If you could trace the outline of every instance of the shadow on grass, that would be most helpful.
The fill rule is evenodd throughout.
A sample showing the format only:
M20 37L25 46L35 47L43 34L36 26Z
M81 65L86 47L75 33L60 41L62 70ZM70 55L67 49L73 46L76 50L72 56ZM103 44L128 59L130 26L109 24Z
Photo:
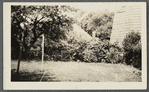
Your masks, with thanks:
M43 72L38 73L32 72L21 72L18 74L16 73L16 69L12 69L11 72L11 81L14 82L38 82L41 80L42 83L43 82L48 82L46 81L51 82L59 82L58 79L57 81L55 77L49 77L52 76L52 74L48 75L49 74L45 74L43 78L42 77L43 76ZM43 80L40 79L42 78L42 79Z

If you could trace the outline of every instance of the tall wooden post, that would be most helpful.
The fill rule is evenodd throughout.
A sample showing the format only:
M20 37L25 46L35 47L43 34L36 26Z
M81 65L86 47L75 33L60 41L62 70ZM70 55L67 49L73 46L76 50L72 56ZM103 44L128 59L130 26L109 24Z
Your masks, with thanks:
M44 33L42 36L42 70L44 71L43 65L44 61Z

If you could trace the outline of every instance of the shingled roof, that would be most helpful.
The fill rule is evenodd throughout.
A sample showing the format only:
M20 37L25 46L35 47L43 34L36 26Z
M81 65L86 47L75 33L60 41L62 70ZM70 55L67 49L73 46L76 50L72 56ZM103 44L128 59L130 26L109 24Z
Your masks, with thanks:
M68 33L68 39L74 38L77 42L85 41L86 42L90 42L92 39L92 37L86 32L78 25L76 24L71 25L73 26L73 30Z
M121 7L121 9L116 11L114 17L114 21L111 35L110 42L110 43L114 44L112 43L118 42L118 43L121 47L122 43L122 42L127 33L128 33L132 31L139 32L141 32L142 24L141 25L142 21L141 23L142 19L142 14L143 14L141 10L142 10L142 7L140 6L134 6L133 5L129 6Z

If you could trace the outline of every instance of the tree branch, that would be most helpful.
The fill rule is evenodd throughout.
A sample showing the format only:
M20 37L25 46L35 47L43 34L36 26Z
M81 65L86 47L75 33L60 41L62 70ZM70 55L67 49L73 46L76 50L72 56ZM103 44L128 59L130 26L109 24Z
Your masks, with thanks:
M37 21L38 24L40 21L41 20L46 17L44 17L44 16L38 20Z

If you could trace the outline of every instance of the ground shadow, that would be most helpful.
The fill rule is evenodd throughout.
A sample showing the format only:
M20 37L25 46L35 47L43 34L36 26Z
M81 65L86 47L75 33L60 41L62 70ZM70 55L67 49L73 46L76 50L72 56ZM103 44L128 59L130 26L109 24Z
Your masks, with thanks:
M42 81L40 82L48 82L46 81L51 82L58 82L58 79L57 81L55 77L52 77L52 74L48 74L50 73L44 75L44 77L42 78L42 75L43 77L43 73L41 72L37 73L33 72L21 72L20 70L19 74L16 73L16 69L12 69L11 72L11 81L14 82L39 82L40 80ZM41 80L41 78L43 79Z

